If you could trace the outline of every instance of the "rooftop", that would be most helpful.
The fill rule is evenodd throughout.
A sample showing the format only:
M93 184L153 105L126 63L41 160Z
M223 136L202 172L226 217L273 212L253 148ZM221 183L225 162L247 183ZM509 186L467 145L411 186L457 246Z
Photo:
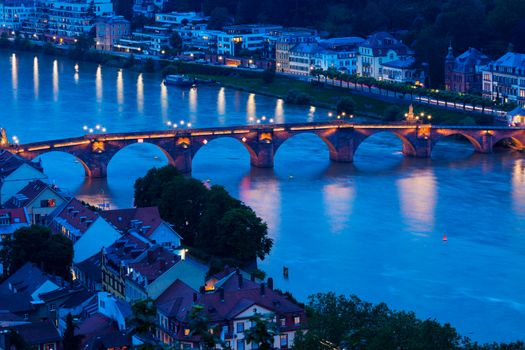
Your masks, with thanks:
M47 189L48 189L55 193L58 197L64 198L63 194L59 193L59 189L54 185L50 185L40 180L31 181L23 188L16 194L7 201L4 205L5 208L19 208L24 207L28 205L33 202L37 197Z
M20 336L30 345L35 345L52 342L58 342L62 340L57 330L51 321L46 321L44 322L36 322L17 326L13 327Z
M146 207L142 208L134 208L102 211L100 215L115 227L120 232L124 234L131 230L134 230L144 236L149 237L158 227L163 222L157 207Z
M63 224L67 223L70 227L76 230L81 234L84 234L93 222L98 218L98 214L87 207L81 202L75 198L73 198L66 203L62 205L53 213L54 221L59 222Z
M0 150L0 178L4 178L8 176L21 166L23 164L27 164L37 170L43 173L43 169L39 163L29 161L11 153L5 150Z
M23 292L31 295L41 287L45 282L50 281L56 284L60 284L55 277L48 275L38 268L35 264L28 262L10 276L0 284L0 294L14 294Z

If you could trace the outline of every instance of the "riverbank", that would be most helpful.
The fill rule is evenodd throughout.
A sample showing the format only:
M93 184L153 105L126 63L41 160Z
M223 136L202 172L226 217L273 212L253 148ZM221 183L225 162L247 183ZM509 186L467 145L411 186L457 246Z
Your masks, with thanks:
M16 50L36 52L56 56L66 57L78 61L88 61L110 66L141 71L147 73L161 72L165 74L178 73L188 74L201 79L212 80L223 86L285 100L290 90L295 90L309 97L309 105L324 108L335 110L338 102L341 98L349 97L355 102L355 115L381 120L389 119L387 112L393 104L399 107L398 118L402 118L403 113L408 109L410 101L400 98L368 95L357 90L334 86L314 86L308 82L278 75L273 78L270 83L263 81L263 72L218 66L204 65L179 61L170 61L157 58L137 57L114 53L103 53L93 50L84 50L77 48L60 49L51 45L39 46L30 41L17 43L13 43L12 47L3 47ZM432 122L436 124L449 125L493 125L493 116L465 112L415 103L416 114L421 112L432 115Z
M339 100L350 97L354 101L355 107L355 115L382 120L387 120L387 110L393 105L398 106L401 112L400 117L408 110L410 101L399 97L371 96L356 90L328 85L314 85L309 82L278 75L273 78L271 82L264 81L262 72L258 71L237 70L220 66L209 66L183 62L175 62L163 68L163 74L171 74L178 73L190 75L198 79L212 80L223 86L252 93L278 98L285 100L290 91L294 90L308 96L310 101L308 105L335 110ZM493 125L493 116L460 111L426 105L422 105L414 103L416 113L423 113L432 115L432 122L436 124L461 125Z

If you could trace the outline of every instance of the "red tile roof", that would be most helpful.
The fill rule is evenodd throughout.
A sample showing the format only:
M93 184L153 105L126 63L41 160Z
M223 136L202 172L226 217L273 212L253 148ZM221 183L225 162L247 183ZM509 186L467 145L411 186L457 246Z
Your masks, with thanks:
M19 335L23 338L28 345L36 345L53 342L59 342L61 338L57 330L51 321L47 321L43 322L36 322L23 325L15 326L14 328Z
M92 223L98 218L98 214L94 212L88 208L75 198L73 198L66 204L62 205L59 209L58 213L55 213L55 222L59 218L65 221L74 228L80 231L81 234L84 234Z
M160 246L153 246L146 251L146 254L142 255L139 260L137 260L129 264L129 266L143 277L150 283L158 278L178 262L180 261L180 257L172 252Z
M272 290L265 286L264 291L260 284L252 281L236 274L234 274L224 283L222 288L210 293L198 294L196 303L204 306L204 310L209 315L211 322L216 322L234 319L239 314L253 305L258 305L265 308L278 315L289 314L301 314L305 312L301 306L290 300L279 292ZM178 280L172 285L157 299L157 305L161 311L169 317L173 317L180 321L184 321L191 309L190 305L193 303L193 295L194 291L189 288L185 288ZM224 297L221 301L221 293L224 293ZM242 282L239 287L239 278L241 278Z
M6 208L19 208L23 207L27 205L37 198L43 191L49 188L59 196L64 197L58 192L56 187L48 184L40 180L35 180L30 182L22 189L16 194L7 201L4 206Z
M149 237L157 228L162 222L159 211L157 207L146 207L142 208L132 208L102 211L101 216L103 217L114 226L122 233L125 233L131 230L135 229L143 235Z
M157 298L156 302L158 310L168 317L174 317L181 320L192 306L194 293L198 292L193 289L182 281L178 279Z
M12 208L10 209L0 209L0 219L2 223L0 226L0 234L11 234L18 229L29 225L29 219L25 208Z
M75 333L83 335L86 337L83 339L88 339L93 336L107 334L118 330L118 326L116 322L100 313L97 313L80 323Z

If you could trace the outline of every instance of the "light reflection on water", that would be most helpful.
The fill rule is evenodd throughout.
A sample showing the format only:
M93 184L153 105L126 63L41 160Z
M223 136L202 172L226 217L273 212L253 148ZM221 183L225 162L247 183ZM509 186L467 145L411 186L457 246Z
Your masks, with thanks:
M272 254L260 265L274 277L279 288L292 291L301 299L316 291L334 290L341 293L355 293L367 300L389 302L393 307L414 310L423 318L432 317L452 323L463 333L483 341L510 340L522 336L525 323L525 172L522 154L499 153L488 155L473 154L470 144L453 142L439 143L431 159L408 159L401 154L401 142L393 135L382 133L369 138L359 147L353 164L336 164L328 162L328 150L322 141L311 135L298 136L284 143L276 154L275 169L251 169L247 152L239 142L231 139L215 140L202 148L194 160L194 176L224 186L233 194L251 206L266 220L275 243ZM191 120L196 127L244 124L252 116L273 116L277 122L326 119L327 111L287 105L282 101L224 88L201 87L193 91L163 86L158 76L80 62L76 73L73 62L60 59L55 63L51 57L4 53L0 57L0 67L8 76L0 82L0 103L7 112L2 114L1 125L25 142L80 135L83 124L103 123L111 132L162 129L167 121ZM133 181L151 167L166 165L167 159L155 146L137 143L119 152L109 164L107 179L83 179L83 166L71 156L55 153L42 157L44 166L51 179L95 205L110 201L113 208L131 206ZM282 266L290 267L290 280L282 279ZM449 242L441 241L445 232Z

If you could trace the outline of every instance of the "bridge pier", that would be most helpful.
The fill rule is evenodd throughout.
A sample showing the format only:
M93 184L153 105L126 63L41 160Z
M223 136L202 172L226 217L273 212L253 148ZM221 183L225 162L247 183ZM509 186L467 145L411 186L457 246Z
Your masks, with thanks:
M493 149L493 136L491 131L484 131L482 135L480 144L481 148L477 151L480 153L492 153Z
M353 129L337 129L335 136L335 138L331 143L331 147L329 147L329 156L331 161L337 162L348 163L353 162L353 157L356 149L355 144L355 134Z
M250 155L250 162L252 166L260 168L274 168L274 148L272 143L263 143L259 144L258 151L256 155Z

